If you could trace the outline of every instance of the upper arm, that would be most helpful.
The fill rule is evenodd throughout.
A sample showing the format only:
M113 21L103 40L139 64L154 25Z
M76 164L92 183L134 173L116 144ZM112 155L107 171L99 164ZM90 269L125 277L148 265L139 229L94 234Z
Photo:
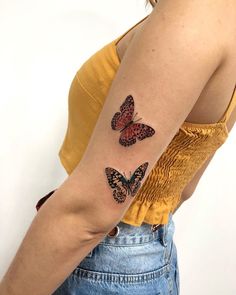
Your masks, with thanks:
M58 190L65 195L61 199L58 191L58 198L67 209L87 220L87 225L92 229L102 230L110 228L120 220L134 198L128 194L128 185L121 176L125 172L127 179L139 167L137 174L133 176L133 187L141 185L192 109L205 85L221 62L221 51L219 47L220 42L217 38L216 13L206 12L207 4L210 0L203 2L182 0L170 1L166 0L153 10L144 26L133 38L124 56L110 88L103 107L83 157L75 169ZM130 94L134 100L134 113L138 113L135 119L141 118L140 122L149 126L156 131L149 134L150 136L129 146L125 146L119 143L121 131L112 129L111 123L115 113L120 112L120 106ZM132 106L128 103L127 108L119 125L126 125L130 120L129 116L132 111ZM114 197L118 192L123 202L118 203ZM119 171L109 177L106 173L109 166L109 172ZM126 140L134 137L132 133L126 134ZM143 132L149 132L144 127ZM143 164L147 163L147 167Z

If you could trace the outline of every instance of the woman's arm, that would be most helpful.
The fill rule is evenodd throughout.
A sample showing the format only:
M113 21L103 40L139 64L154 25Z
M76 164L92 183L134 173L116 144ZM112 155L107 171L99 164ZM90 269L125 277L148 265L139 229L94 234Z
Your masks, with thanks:
M211 0L200 1L176 0L166 0L156 6L143 27L133 38L127 50L112 84L83 158L71 174L42 207L34 219L0 286L0 295L42 295L51 294L66 278L81 261L122 218L134 198L137 191L192 109L205 85L212 75L221 65L223 58L223 41L218 32L222 7ZM136 117L142 125L130 125L132 112L139 112ZM119 132L125 125L126 131Z

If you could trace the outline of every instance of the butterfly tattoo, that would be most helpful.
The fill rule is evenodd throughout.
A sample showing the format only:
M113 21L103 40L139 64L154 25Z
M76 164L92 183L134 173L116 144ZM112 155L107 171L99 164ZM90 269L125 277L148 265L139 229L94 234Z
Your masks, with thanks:
M132 197L135 195L141 185L141 181L143 178L145 174L146 170L148 166L148 162L145 162L137 168L134 172L132 176L128 179L119 172L115 169L110 167L105 168L105 172L107 177L108 183L113 190L113 196L115 200L119 203L123 203L128 195Z
M120 133L119 143L124 146L129 146L135 144L137 139L141 141L142 140L148 137L150 137L154 135L155 131L153 128L145 124L141 123L135 123L141 119L141 118L135 121L134 120L134 119L137 114L137 112L134 116L134 100L132 96L133 95L128 95L125 100L120 107L120 112L116 112L113 117L111 121L111 126L113 130L120 130L121 135Z

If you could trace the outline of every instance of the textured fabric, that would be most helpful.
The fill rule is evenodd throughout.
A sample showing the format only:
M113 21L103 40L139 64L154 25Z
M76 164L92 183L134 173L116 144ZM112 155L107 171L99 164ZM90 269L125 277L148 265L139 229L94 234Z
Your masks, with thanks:
M173 212L177 206L184 188L204 162L226 141L228 134L226 123L236 104L236 93L234 88L234 93L228 106L220 121L216 123L204 124L191 123L185 121L153 168L135 197L133 201L123 217L122 221L135 226L139 226L144 222L151 224L166 224L168 221L168 216L169 212ZM124 35L149 16L144 18L119 37L106 45L95 53L87 60L82 65L76 73L71 85L69 93L68 110L68 126L64 141L60 149L59 154L60 159L68 174L72 172L82 157L90 138L114 77L119 66L120 62L116 49L116 44Z
M122 222L118 222L119 231L117 236L112 237L106 236L81 262L57 289L51 295L109 295L113 294L128 295L178 295L180 287L179 281L179 272L176 246L173 239L175 227L171 214L168 224L162 226L152 233L150 225L144 223L139 228Z

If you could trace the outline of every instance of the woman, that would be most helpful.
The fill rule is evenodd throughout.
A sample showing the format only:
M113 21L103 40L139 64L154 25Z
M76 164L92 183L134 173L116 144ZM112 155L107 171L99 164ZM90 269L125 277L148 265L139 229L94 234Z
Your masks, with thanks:
M179 294L179 278L176 247L173 241L174 227L173 214L183 202L191 196L201 176L217 150L226 140L235 121L236 92L235 87L236 61L235 52L236 4L234 0L207 0L201 1L175 0L163 0L157 4L152 1L153 11L121 36L102 48L87 60L77 72L70 87L68 129L59 154L62 163L69 175L62 185L39 200L36 206L38 212L14 260L0 286L0 294L82 294Z

